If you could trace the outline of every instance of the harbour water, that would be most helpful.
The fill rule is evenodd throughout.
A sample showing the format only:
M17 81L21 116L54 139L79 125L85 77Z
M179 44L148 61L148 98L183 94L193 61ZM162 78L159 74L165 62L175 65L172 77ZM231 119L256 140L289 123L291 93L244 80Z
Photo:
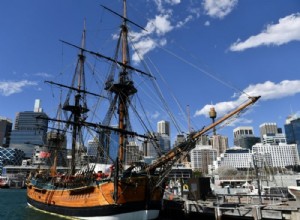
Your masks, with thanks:
M0 189L0 220L60 220L67 219L62 217L61 217L42 212L29 207L28 206L26 200L26 190L24 189ZM162 220L167 220L174 219L173 216L167 216L163 215L165 216L161 216L157 219ZM180 217L182 218L180 219L186 219L184 218Z
M0 219L3 220L56 220L60 220L65 219L58 216L56 216L41 212L28 207L26 200L26 190L24 189L0 189Z

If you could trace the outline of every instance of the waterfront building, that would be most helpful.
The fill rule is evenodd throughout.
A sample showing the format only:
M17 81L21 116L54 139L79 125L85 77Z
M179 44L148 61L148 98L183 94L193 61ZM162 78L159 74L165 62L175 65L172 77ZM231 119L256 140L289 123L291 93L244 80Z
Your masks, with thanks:
M234 136L234 145L239 147L248 149L252 150L252 146L255 144L260 142L260 138L259 137L255 137L254 134L253 127L247 126L241 126L239 127L238 127L233 130Z
M212 148L212 146L208 145L196 145L196 147L190 151L191 164L192 170L198 170L205 174L208 174L208 169L209 165L212 165L213 163L217 158L217 150Z
M212 148L217 150L217 155L219 158L220 154L221 154L225 152L228 147L228 137L219 135L215 135L211 136L210 140L212 147Z
M252 167L252 154L250 150L250 149L243 148L239 147L232 147L234 148L227 149L224 154L220 154L222 155L218 158L217 164L215 164L216 168L224 166L228 167L232 167L238 169L243 169Z
M253 146L252 151L253 154L261 155L261 158L270 158L268 164L272 166L273 167L281 167L283 168L287 166L292 166L299 165L299 158L297 146L296 144L286 144L280 143L275 145L258 143Z
M9 147L19 149L25 152L25 158L31 158L34 152L34 146L43 146L46 142L46 136L48 125L48 119L47 121L48 116L43 112L39 101L35 101L34 111L26 111L17 113L15 120L14 127L11 133L11 138Z
M24 152L18 149L12 149L8 148L0 147L0 173L2 173L2 168L7 165L20 165L22 164L22 160L24 156Z
M290 115L286 120L286 122L284 126L285 130L286 137L287 143L288 144L297 144L298 152L300 155L300 117L296 115Z
M0 117L0 146L1 146L5 148L9 147L10 140L10 136L12 128L12 121L10 119L2 117Z

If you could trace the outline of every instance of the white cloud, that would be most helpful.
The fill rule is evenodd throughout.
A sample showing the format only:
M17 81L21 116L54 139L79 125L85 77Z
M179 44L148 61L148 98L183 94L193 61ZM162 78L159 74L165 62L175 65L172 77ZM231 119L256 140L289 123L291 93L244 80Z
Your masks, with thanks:
M135 42L134 48L135 46L135 50L139 51L138 52L134 52L132 56L132 60L136 62L141 61L139 60L143 59L144 55L155 48L156 46L154 40L150 38L143 38L143 39L136 43Z
M180 3L182 1L180 0L165 0L167 4L168 3L172 5L175 5Z
M172 27L170 20L170 16L166 14L167 15L157 15L154 20L151 21L151 23L147 23L154 26L154 29L157 35L164 35L173 29L173 25ZM147 27L146 28L147 30Z
M268 81L254 85L250 85L243 91L247 94L251 96L256 96L261 95L261 101L276 99L284 98L285 97L294 95L300 93L300 80L284 80L277 84L273 82ZM209 104L204 106L202 109L196 111L195 116L203 115L208 117L208 113L211 107L214 107L217 112L219 116L224 115L238 106L247 99L244 93L239 96L235 96L236 100L225 102L221 102L214 105L213 106Z
M207 21L203 24L206 26L210 26L210 22L208 21Z
M264 45L276 45L278 46L295 40L300 41L300 13L295 13L297 14L292 14L283 18L281 18L277 24L268 25L265 30L263 30L260 34L250 37L246 40L242 42L238 40L230 46L230 51L242 51L247 49Z
M138 33L136 32L131 32L130 35L134 44L135 53L133 54L132 59L135 62L139 62L142 58L143 60L144 55L154 49L159 45L163 46L164 45L166 44L166 40L162 37L165 35L169 32L174 29L174 28L171 23L169 14L165 14L163 15L156 15L154 19L149 20L145 29L148 31L142 31Z
M0 81L0 93L4 96L9 96L13 94L22 92L23 88L27 86L33 86L37 85L37 82L25 80L21 80L23 81Z
M179 21L176 25L176 28L181 28L182 27L187 23L193 19L194 18L190 15L186 17L183 21Z
M234 9L238 2L238 0L204 0L203 5L205 11L207 15L212 16L210 17L218 18L222 19L223 18L227 15Z
M181 0L155 0L154 2L156 5L159 12L162 13L170 12L170 10L168 9L166 10L164 6L164 4L175 5L180 4L181 2Z
M36 76L40 76L45 78L49 78L53 76L47 73L41 72L39 73L33 74Z
M133 43L135 52L132 57L133 62L140 62L144 57L147 53L153 50L158 46L164 46L167 42L164 36L176 29L181 28L193 19L193 17L198 16L198 10L192 11L194 12L189 11L190 14L186 15L186 17L182 19L183 18L175 20L175 16L173 16L173 11L172 6L180 4L182 2L179 0L155 0L154 2L157 7L158 13L153 16L153 18L148 20L145 30L138 32L130 32L130 38Z

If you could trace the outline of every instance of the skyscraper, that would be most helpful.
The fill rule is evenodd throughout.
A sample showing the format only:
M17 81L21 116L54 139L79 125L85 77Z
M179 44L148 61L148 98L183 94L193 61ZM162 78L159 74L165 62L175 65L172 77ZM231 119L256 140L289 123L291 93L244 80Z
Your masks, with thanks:
M40 101L35 103L34 111L26 111L17 113L15 120L14 128L11 133L11 138L9 147L19 149L25 152L25 157L30 158L32 157L34 150L34 146L43 146L46 142L46 134L48 126L48 119L47 121L48 116L44 113L40 107Z
M156 136L158 140L158 143L163 154L169 151L171 147L170 134L170 123L167 121L162 120L157 123L157 132Z
M217 156L220 156L220 154L224 153L228 147L228 137L219 135L213 135L211 138L211 142L212 148L217 150Z
M249 149L251 150L253 145L260 142L260 138L254 136L253 128L250 126L240 126L242 127L238 127L233 130L234 136L234 145L239 147Z
M287 118L286 121L285 126L284 124L285 132L286 136L287 144L297 144L298 152L300 155L300 117L295 116L297 115L292 115Z
M161 134L165 134L169 136L170 136L170 123L167 121L161 120L163 121L159 121L157 124L157 132Z
M263 139L263 135L268 135L266 136L275 135L279 132L278 131L277 124L275 123L264 123L259 126L260 128L260 136L262 141Z
M10 140L10 136L12 128L12 124L11 120L6 118L0 117L0 146L1 146L5 148L9 147Z
M212 149L212 146L207 145L207 146L196 145L196 147L191 150L190 153L191 162L191 166L193 170L198 170L205 174L207 174L209 165L213 165L213 160L214 162L217 158L217 151L216 149Z

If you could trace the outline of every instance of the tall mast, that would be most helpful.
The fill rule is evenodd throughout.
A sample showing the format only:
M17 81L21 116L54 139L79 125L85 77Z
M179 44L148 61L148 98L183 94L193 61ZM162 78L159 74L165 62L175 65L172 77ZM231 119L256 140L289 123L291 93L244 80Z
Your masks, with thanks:
M121 44L122 54L122 64L123 62L122 70L119 74L119 83L113 85L117 91L113 91L119 96L118 98L118 113L119 117L118 124L119 129L125 130L128 124L127 119L128 121L128 107L129 97L137 91L133 84L128 75L128 71L127 66L129 62L128 40L127 14L126 7L126 0L123 0L123 22L121 26L121 38L122 46ZM119 140L119 149L118 156L120 163L119 163L122 169L122 163L124 160L124 150L127 143L127 139L125 134L120 133Z
M85 57L84 53L86 33L85 26L85 21L84 24L84 29L82 34L81 47L78 55L78 59L75 71L72 82L72 87L77 88L74 100L74 105L70 105L69 102L70 96L73 91L74 90L70 89L63 107L63 110L71 112L72 116L72 120L74 123L70 124L73 126L72 135L72 150L71 155L72 153L71 166L71 174L74 175L76 167L76 150L78 145L81 141L81 126L78 122L82 119L82 115L88 112L86 101L85 93L81 94L85 89L85 78L84 67Z

